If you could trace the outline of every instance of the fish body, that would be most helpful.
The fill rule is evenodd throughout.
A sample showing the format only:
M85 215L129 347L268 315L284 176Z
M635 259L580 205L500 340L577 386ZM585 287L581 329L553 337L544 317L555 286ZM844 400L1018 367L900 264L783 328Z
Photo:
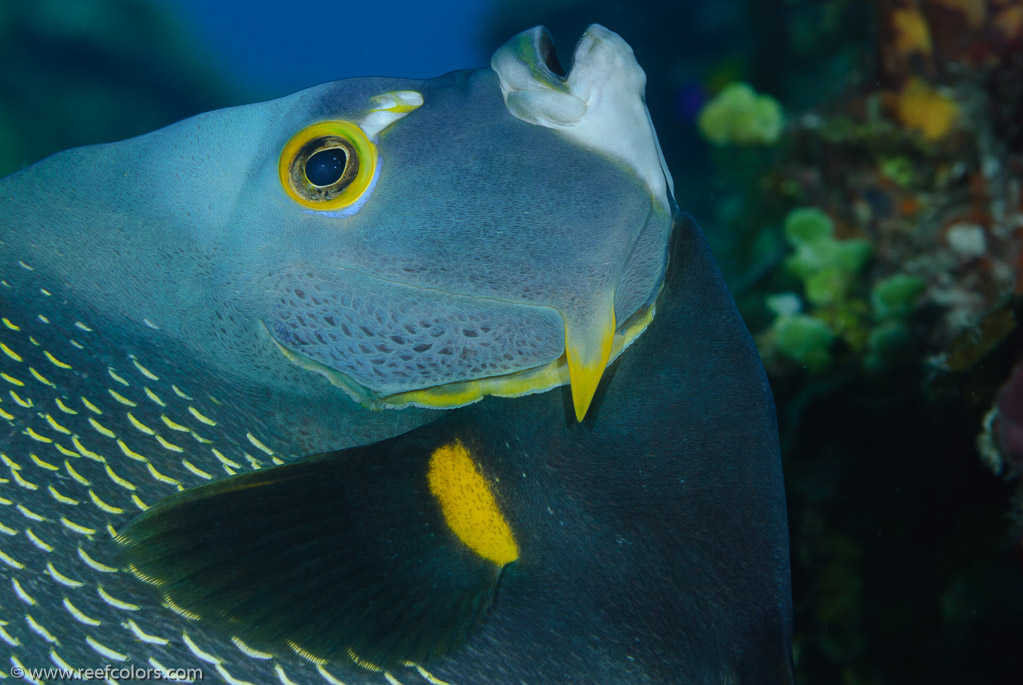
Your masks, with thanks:
M430 80L359 79L320 86L282 100L207 114L127 142L68 151L0 181L0 633L15 668L86 668L107 663L155 669L201 666L226 682L785 682L789 623L784 511L771 404L753 349L697 230L684 222L677 245L675 287L663 286L672 224L679 219L642 94L642 72L621 38L592 26L565 77L556 73L549 36L539 29L519 35L497 53L491 67ZM145 533L167 535L175 546L215 539L213 531L231 532L221 551L268 573L234 577L243 604L271 607L283 626L310 608L301 601L330 573L303 575L303 560L255 544L281 534L271 513L298 512L295 524L316 544L365 550L351 559L403 559L423 585L438 588L416 606L434 607L448 628L411 630L379 613L325 617L355 627L343 657L319 656L309 642L233 629L231 617L177 602L165 548ZM439 449L463 445L468 462L452 457L456 482L489 503L508 534L483 545L460 503L434 482ZM325 567L359 593L390 592L375 605L411 612L409 592L394 589L404 575L368 562ZM334 493L342 526L302 529L311 482L348 484L351 496ZM230 568L196 547L185 570L205 575L213 588ZM232 492L266 492L291 508L240 498L236 509L202 507ZM477 578L457 593L429 574Z

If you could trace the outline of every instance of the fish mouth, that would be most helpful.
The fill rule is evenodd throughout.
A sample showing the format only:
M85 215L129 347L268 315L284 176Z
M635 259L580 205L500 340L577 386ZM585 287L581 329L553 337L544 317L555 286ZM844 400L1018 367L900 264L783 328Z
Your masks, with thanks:
M320 374L358 403L370 409L400 409L410 407L449 409L474 403L489 395L500 397L518 397L542 392L573 383L567 351L562 350L559 357L545 363L505 373L437 384L389 393L376 390L338 369L328 365L284 342L263 322L264 327L279 350L288 360L300 367ZM653 319L658 288L648 304L642 306L616 328L610 343L610 352L606 365L608 366L639 337Z

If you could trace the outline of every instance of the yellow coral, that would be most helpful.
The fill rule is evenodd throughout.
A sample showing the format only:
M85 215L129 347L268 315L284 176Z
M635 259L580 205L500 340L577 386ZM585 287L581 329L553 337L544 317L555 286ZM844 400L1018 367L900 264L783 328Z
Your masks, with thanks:
M915 78L910 80L892 100L892 105L896 116L905 128L921 132L925 138L932 141L941 139L949 133L958 119L959 108L953 99L939 92L924 81Z
M913 6L895 8L891 14L891 26L894 32L894 43L897 51L903 55L917 54L930 55L932 50L932 42L929 28L921 12Z

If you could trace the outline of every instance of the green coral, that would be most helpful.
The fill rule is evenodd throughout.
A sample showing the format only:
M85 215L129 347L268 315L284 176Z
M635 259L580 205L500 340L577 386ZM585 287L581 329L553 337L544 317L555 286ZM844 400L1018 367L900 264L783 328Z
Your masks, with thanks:
M867 241L858 239L838 240L834 237L835 227L829 216L817 209L805 208L791 211L785 221L785 238L796 252L785 261L786 269L803 282L808 300L815 305L823 306L837 303L845 298L856 275L870 257L871 247Z
M871 292L870 300L875 317L879 320L905 317L913 312L926 284L922 279L904 274L896 274L875 284Z
M718 146L771 144L777 141L783 129L783 117L780 103L769 95L757 94L750 85L743 83L731 83L700 110L697 123L699 130L708 141Z
M772 327L772 343L780 354L803 365L810 371L817 371L827 367L831 360L830 347L836 337L827 325L819 319L806 314L779 315Z
M799 208L788 213L784 225L784 236L793 252L784 261L785 270L801 282L803 295L790 292L767 296L765 305L776 317L760 339L762 348L769 359L773 355L800 363L811 371L821 371L830 364L833 344L840 339L850 351L860 356L867 368L880 369L907 357L906 352L913 344L912 333L907 321L914 311L926 285L921 279L905 274L896 274L875 283L867 297L861 274L871 255L872 247L867 241L855 238L836 239L834 222L826 213L814 208Z
M831 363L831 348L836 339L841 339L852 349L862 349L866 344L868 335L864 321L869 318L869 308L864 300L852 295L857 276L870 258L871 246L867 241L859 239L838 240L835 235L835 224L828 215L816 208L799 208L790 212L785 219L784 236L793 252L785 261L785 269L802 283L804 296L811 309L804 313L802 300L794 292L769 297L765 304L777 316L761 340L768 351L801 364L811 371L820 371Z

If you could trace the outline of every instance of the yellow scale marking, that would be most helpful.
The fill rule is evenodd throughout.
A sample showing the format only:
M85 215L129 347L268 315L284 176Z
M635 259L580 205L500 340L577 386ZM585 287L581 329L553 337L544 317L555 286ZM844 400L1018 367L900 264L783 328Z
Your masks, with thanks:
M135 637L143 642L151 644L165 645L169 644L169 640L158 636L145 633L136 623L133 619L129 619L121 624L121 625L131 631L135 636Z
M7 554L0 548L0 561L2 561L13 568L18 570L22 570L26 567L21 563L14 559Z
M383 670L382 668L373 663L363 659L351 648L347 648L346 651L347 656L357 665L367 670L375 672L379 672Z
M6 317L0 318L0 319L6 327L13 331L20 331L20 327L14 324L8 319Z
M0 348L6 355L12 359L17 362L23 362L22 357L15 352L4 343L0 342Z
M104 436L112 439L116 439L116 434L112 431L101 424L93 418L89 417L88 421L93 428L99 433Z
M71 369L72 366L58 359L48 351L44 350L44 356L55 366L62 369Z
M78 411L70 408L64 404L60 397L55 398L55 402L60 410L70 415L77 415Z
M265 453L269 456L273 456L274 452L250 433L247 433L246 436L250 443Z
M87 332L91 332L94 330L85 324L77 320L74 325L81 330Z
M138 360L133 357L132 360L133 363L136 367L144 376L153 381L158 381L159 377L157 376L141 364Z
M10 658L11 663L16 666L22 669L22 672L28 674L24 676L23 675L23 679L35 685L45 685L42 681L32 678L29 673L25 666L16 656L12 655Z
M118 439L117 443L123 454L132 459L146 464L149 460L143 455L132 450L120 439Z
M16 578L12 578L12 586L19 599L28 605L33 606L37 604L36 600L27 593Z
M49 575L57 582L67 587L74 588L82 587L85 583L71 578L62 574L53 566L52 562L48 562L46 568Z
M108 373L112 379L126 387L130 387L129 382L125 379L117 374L112 367L108 367Z
M45 324L49 324L50 320L46 316L42 314L38 314L37 317L41 322ZM40 288L40 291L47 295L49 295L50 294L46 291Z
M42 637L43 639L52 644L60 644L56 637L40 624L30 615L26 614L25 620L31 630Z
M21 476L19 471L12 469L11 473L14 480L18 485L29 490L33 490L34 491L38 489L38 485L27 480Z
M46 518L42 516L37 514L26 507L22 504L18 503L16 507L25 517L38 522L43 522L47 520Z
M215 448L211 448L211 450L214 455L223 465L238 469L242 467L237 463L225 457L220 451Z
M197 467L187 460L183 460L181 462L186 469L195 475L206 480L210 480L214 477L210 474Z
M97 641L89 635L86 636L86 641L92 649L102 656L110 660L122 662L128 659L127 655L116 651L108 647Z
M135 418L131 412L127 412L127 416L132 425L137 429L147 435L151 436L156 435L156 432L152 429L139 421L139 420Z
M176 431L183 432L190 432L189 427L185 426L174 421L165 415L161 415L161 419L166 426L171 429Z
M290 648L297 654L308 661L315 664L321 665L325 665L327 661L310 653L295 643L294 641L288 640L287 643Z
M384 675L386 680L392 685L404 685L389 672L384 671Z
M282 666L278 663L279 664L275 664L275 671L279 679L283 685L299 685L288 677Z
M26 528L26 536L32 543L36 547L44 552L49 553L53 551L53 546L40 539L32 530L31 528Z
M34 431L31 427L27 427L23 433L28 436L32 439L45 444L48 444L53 442L51 438L41 435Z
M84 406L90 411L97 415L102 415L102 410L95 405L82 395L81 399Z
M63 659L59 655L54 649L50 649L50 659L57 667L62 669L66 671L71 671L76 670L71 666Z
M62 455L66 457L79 458L80 456L78 453L68 449L59 443L55 442L54 441L53 445L56 450Z
M121 477L114 472L109 463L104 464L104 468L109 478L118 485L130 491L136 491L136 486L129 481Z
M107 513L116 515L124 513L123 509L106 503L90 488L89 495L91 500L98 508Z
M346 685L345 683L339 680L335 677L321 665L317 664L316 669L321 676L331 685Z
M154 392L153 392L148 386L144 387L144 391L148 398L152 401L158 405L162 407L167 407L166 403Z
M141 571L133 564L128 564L128 570L140 580L150 585L158 587L164 582L145 574ZM168 606L169 598L165 597L164 600L164 606Z
M101 621L88 616L82 612L65 596L63 599L63 604L65 608L77 621L86 625L95 626L101 625Z
M201 422L210 426L216 426L216 422L203 414L198 410L194 407L190 405L188 408L188 410L195 418Z
M222 663L218 663L214 665L215 669L228 685L254 685L254 683L237 679L231 674L226 669Z
M114 399L116 401L123 405L131 407L136 407L139 405L137 403L125 397L119 393L112 389L108 389L108 392Z
M56 388L56 386L50 381L41 374L33 367L29 367L30 374L39 382L52 388Z
M184 642L191 652L198 658L212 664L218 664L222 661L220 658L201 649L192 640L187 633L183 631L182 636Z
M0 639L2 639L6 642L13 647L17 647L21 645L20 640L12 636L0 625ZM17 658L12 656L12 657L12 663ZM20 666L20 662L16 664Z
M138 611L140 606L129 602L123 601L112 596L106 592L102 585L97 585L97 591L100 598L107 604L112 607L120 610L133 611Z
M6 381L18 387L24 387L25 383L20 380L5 373L0 373L0 378L2 378Z
M73 436L72 439L73 444L82 456L105 464L105 458L99 454L91 451L84 447L77 436Z
M189 401L194 399L188 395L181 390L175 385L172 384L172 389L175 393L177 395L181 398Z
M79 500L68 497L59 492L53 485L49 485L47 488L52 498L56 501L63 504L73 505L74 506L80 504Z
M191 436L198 442L202 444L212 444L213 441L206 438L199 434L194 431L189 431Z
M175 444L171 443L158 434L155 436L158 443L166 449L173 452L180 453L184 451L181 447Z
M19 405L24 408L31 408L33 405L31 398L26 399L22 399L15 391L9 389L9 394L14 401Z
M13 421L14 417L14 416L10 414L1 408L0 409L0 417L1 417L9 421Z
M10 528L5 525L0 521L0 533L10 536L14 536L18 534L18 532L16 529Z
M35 464L41 468L51 471L55 471L59 470L59 467L52 464L43 460L34 453L30 453L30 457Z
M510 526L502 514L487 482L472 459L468 451L459 440L438 448L431 454L428 472L429 488L440 504L443 516L448 526L467 547L478 555L502 566L515 561L519 554Z
M114 573L118 572L118 569L113 567L108 566L97 561L91 557L79 546L78 549L78 557L87 565L98 572L109 573Z
M43 416L51 428L59 432L67 435L71 435L71 431L59 423L48 413Z
M65 460L64 465L66 470L73 480L86 487L90 487L91 482L77 472L67 460Z
M60 522L67 528L72 531L83 535L90 536L96 534L96 529L87 527L72 521L66 517L61 517Z
M138 508L142 511L146 511L149 507L140 499L136 492L131 495L132 502L136 505L137 509Z
M273 658L273 654L268 653L257 650L249 646L236 636L232 636L231 640L238 648L238 649L251 658L256 659L265 660Z

